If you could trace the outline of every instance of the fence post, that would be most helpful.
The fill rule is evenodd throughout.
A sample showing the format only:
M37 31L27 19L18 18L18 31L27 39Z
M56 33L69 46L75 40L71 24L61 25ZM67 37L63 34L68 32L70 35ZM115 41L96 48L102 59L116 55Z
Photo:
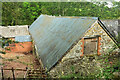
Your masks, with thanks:
M13 80L15 80L14 70L12 66L12 68L13 78Z
M28 71L28 67L26 67L26 72L24 76L24 79L22 80L26 80L26 78Z
M3 69L1 66L2 78L2 80L4 80L4 76Z

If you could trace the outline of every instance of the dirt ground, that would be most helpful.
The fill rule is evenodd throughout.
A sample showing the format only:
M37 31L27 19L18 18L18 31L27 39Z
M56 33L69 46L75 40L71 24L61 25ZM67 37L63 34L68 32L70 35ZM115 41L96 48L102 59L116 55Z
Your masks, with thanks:
M33 53L26 53L28 54L20 53L8 53L4 54L0 54L3 59L2 60L3 64L3 68L11 69L13 67L15 69L26 69L26 67L30 68L31 69L39 69L40 67L40 65L38 61L35 57L35 56L31 54ZM15 71L15 77L18 78L23 78L24 77L25 71ZM4 70L4 77L7 78L9 77L12 78L12 71L11 70L7 71L9 70Z

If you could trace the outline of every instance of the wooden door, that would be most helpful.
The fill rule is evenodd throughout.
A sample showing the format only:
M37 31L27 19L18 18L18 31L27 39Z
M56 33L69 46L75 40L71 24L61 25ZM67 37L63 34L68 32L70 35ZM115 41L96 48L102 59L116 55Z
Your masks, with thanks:
M87 39L84 39L84 54L92 54L97 53L97 48L98 42L98 38L91 38Z

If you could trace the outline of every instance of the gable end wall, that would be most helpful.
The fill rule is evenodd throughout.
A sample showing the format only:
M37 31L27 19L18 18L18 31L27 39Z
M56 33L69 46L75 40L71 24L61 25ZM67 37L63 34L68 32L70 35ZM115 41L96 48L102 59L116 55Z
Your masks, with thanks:
M114 44L115 46L115 43L113 41L102 28L97 22L97 20L85 34L84 37L88 36L86 37L92 37L96 35L100 35L101 36L100 45L101 43L100 47L100 50L98 51L102 54L105 54L111 49ZM83 41L83 37L82 39L78 41L78 42L66 55L62 58L61 62L58 63L55 67L50 70L50 74L54 75L53 74L57 72L55 71L59 71L58 68L58 66L60 70L60 66L66 62L68 60L69 61L71 59L75 59L80 58L80 54L81 56L83 52L82 48L83 46L82 47Z
M102 28L97 22L92 26L94 27L92 27L85 33L84 37L92 37L98 35L100 35L101 39L100 42L101 46L100 44L100 50L98 51L102 54L106 54L105 53L109 52L109 51L115 44L113 41ZM64 61L66 59L78 57L81 57L79 56L83 53L82 50L82 43L83 45L82 39L69 51L71 52L69 52L63 57L62 61Z

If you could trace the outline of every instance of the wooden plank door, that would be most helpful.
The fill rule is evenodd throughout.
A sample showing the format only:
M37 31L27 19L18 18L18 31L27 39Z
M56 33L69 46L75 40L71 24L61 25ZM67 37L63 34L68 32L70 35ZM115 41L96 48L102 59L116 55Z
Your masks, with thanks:
M84 54L92 54L97 53L97 48L98 42L98 38L92 38L88 39L84 39Z

